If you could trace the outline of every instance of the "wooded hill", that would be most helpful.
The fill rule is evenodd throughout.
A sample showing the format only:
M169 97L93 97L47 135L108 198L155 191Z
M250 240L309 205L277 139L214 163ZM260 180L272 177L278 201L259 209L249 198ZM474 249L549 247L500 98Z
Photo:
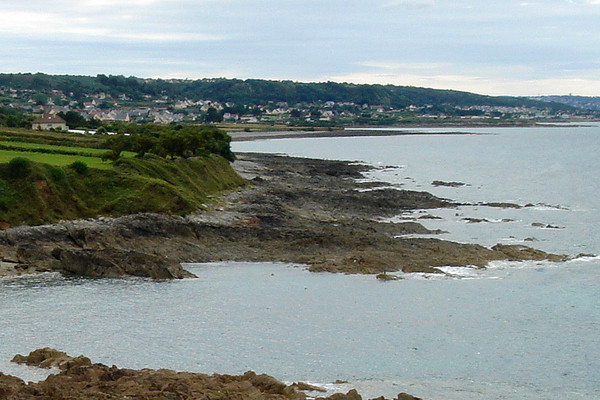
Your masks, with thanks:
M220 78L216 79L182 80L144 79L133 77L98 75L94 77L87 76L32 74L0 74L0 88L44 92L59 90L74 100L80 100L92 94L103 92L115 98L123 94L135 101L142 101L166 96L170 99L208 100L234 103L240 105L262 105L271 102L286 102L290 104L327 102L365 104L401 108L409 106L446 105L457 107L479 106L532 107L556 110L573 110L572 106L518 97L496 97L451 90L441 90L406 86L384 85L373 85L329 82L323 83L304 83L289 81L275 81L255 79L240 80Z
M578 108L582 109L595 110L600 110L600 97L596 96L595 97L585 96L564 95L560 96L542 96L532 97L532 99L550 102L565 104Z

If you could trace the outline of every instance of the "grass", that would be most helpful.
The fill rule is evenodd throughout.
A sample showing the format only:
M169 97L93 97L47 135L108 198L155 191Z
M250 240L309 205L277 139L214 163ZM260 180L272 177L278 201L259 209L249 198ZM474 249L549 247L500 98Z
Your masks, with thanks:
M9 146L21 149L43 149L55 151L74 152L92 154L96 156L100 156L107 149L77 147L73 146L55 145L25 142L4 141L0 141L0 145Z
M140 212L154 212L184 214L200 209L214 194L246 184L244 180L235 173L227 160L219 156L173 161L150 154L142 158L136 158L134 153L124 152L121 158L114 163L102 161L100 155L108 150L99 148L104 137L94 137L55 132L35 131L24 129L0 128L0 229L21 225L36 225L71 219L95 217L102 215L117 216ZM80 168L70 167L77 160L86 164Z
M90 168L107 169L113 168L111 164L103 161L99 157L108 150L99 148L104 139L103 137L93 137L61 132L29 130L21 128L8 128L2 127L0 131L0 163L7 162L16 157L23 157L39 163L44 163L56 166L65 166L77 161L85 162ZM136 153L123 151L122 156L127 157L134 157Z
M46 144L26 142L0 141L0 146L5 146L11 148L10 150L19 151L33 151L40 150L69 155L75 155L73 153L84 156L101 157L101 155L107 151L107 149L71 146ZM126 157L134 157L137 153L125 151L120 154Z
M0 150L0 163L6 163L16 157L20 157L27 158L38 163L43 163L56 166L66 166L71 164L76 161L82 161L92 168L105 169L111 169L113 164L103 161L98 157L83 156L77 155L70 155L46 153L39 153L27 151Z
M103 140L99 137L64 132L42 131L20 128L16 128L0 127L0 138L4 140L26 142L76 146L81 147L99 147L99 143Z
M152 212L185 214L202 208L212 195L245 184L244 180L237 175L225 159L215 155L201 159L174 162L154 155L149 155L141 159L121 158L112 168L92 169L80 174L76 169L31 161L23 173L15 174L8 163L0 164L0 226L4 228L11 226L52 223L62 219L88 218L102 215L117 216L140 212Z

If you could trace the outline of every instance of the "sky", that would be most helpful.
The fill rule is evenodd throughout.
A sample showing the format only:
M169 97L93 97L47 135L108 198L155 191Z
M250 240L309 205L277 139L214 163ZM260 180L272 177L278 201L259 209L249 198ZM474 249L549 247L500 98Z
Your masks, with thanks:
M484 94L528 96L558 94L600 96L600 0L491 0L485 1L451 0L167 0L0 0L0 73L22 72L85 75L109 74L153 78L253 78L315 82L327 81L390 84L461 90Z

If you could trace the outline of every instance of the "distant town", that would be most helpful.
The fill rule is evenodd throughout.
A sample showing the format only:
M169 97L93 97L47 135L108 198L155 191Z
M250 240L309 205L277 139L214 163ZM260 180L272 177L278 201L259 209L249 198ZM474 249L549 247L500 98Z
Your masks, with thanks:
M598 120L600 113L597 109L581 108L561 103L559 98L553 98L553 104L541 98L532 99L516 98L497 98L448 91L453 97L444 92L431 89L419 89L430 96L430 101L422 94L413 104L408 96L402 102L390 100L376 93L369 98L364 96L354 101L340 101L340 94L337 100L325 100L328 95L312 96L320 98L292 102L272 100L267 90L260 99L251 99L242 102L208 98L198 98L201 93L190 96L154 90L152 94L146 94L142 89L131 90L129 86L106 84L106 92L96 87L85 90L80 84L77 91L54 87L46 82L38 88L21 84L0 86L0 106L4 112L37 116L44 114L63 117L70 128L92 128L111 123L197 124L206 123L256 124L286 126L340 126L464 123L469 124L495 124L518 123L525 124L543 121ZM186 85L188 81L159 81L164 85ZM440 99L436 92L443 92L448 98ZM478 102L465 96L481 98ZM207 80L203 80L204 86L211 83ZM298 85L322 85L318 84L293 84ZM334 85L332 91L340 89ZM122 78L127 82L132 78Z

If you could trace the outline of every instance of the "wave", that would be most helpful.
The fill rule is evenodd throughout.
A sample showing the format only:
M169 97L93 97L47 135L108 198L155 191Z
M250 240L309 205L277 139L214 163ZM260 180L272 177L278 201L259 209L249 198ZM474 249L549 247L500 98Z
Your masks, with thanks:
M568 266L573 266L580 263L587 264L589 263L600 262L600 255L579 255L568 260L559 262L544 260L529 260L519 261L497 260L489 262L486 266L482 268L477 266L449 266L435 267L442 273L399 273L398 276L404 279L431 280L464 279L500 279L506 276L509 271L527 269L535 269L558 268Z

